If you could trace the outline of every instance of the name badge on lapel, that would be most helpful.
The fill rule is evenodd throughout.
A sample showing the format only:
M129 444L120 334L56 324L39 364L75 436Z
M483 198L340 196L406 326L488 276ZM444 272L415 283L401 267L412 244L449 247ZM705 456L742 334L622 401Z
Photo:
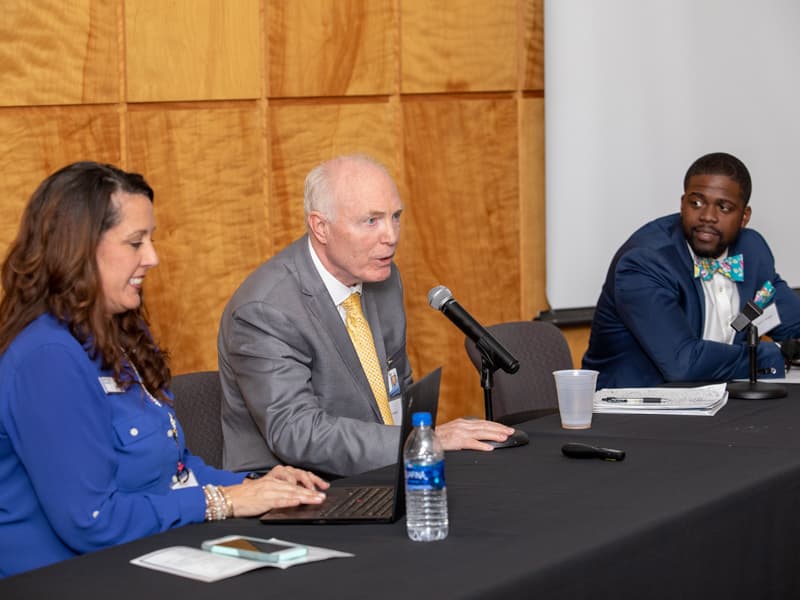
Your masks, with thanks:
M387 379L387 388L389 399L389 406L392 416L394 424L399 426L402 422L402 398L400 395L401 388L396 367L388 370Z
M101 376L98 379L101 386L106 394L113 394L124 393L124 390L121 388L119 386L113 377Z
M388 371L387 378L387 385L388 395L390 399L400 393L400 384L396 368L393 368Z

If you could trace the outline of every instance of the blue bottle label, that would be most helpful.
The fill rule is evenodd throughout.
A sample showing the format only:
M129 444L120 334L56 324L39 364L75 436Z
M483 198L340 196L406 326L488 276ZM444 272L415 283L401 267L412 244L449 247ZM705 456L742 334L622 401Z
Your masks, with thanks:
M445 489L444 462L443 460L436 463L423 465L410 462L406 462L405 467L406 484L408 490L440 490Z

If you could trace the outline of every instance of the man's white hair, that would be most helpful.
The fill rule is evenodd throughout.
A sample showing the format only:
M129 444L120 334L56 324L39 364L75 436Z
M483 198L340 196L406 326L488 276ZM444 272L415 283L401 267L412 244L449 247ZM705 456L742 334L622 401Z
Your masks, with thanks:
M368 165L378 168L391 180L390 176L385 166L370 156L363 154L350 154L336 157L321 163L312 169L306 177L304 185L304 212L307 224L309 214L313 211L321 213L327 220L331 221L335 220L334 202L335 174L342 165L348 163L359 163Z

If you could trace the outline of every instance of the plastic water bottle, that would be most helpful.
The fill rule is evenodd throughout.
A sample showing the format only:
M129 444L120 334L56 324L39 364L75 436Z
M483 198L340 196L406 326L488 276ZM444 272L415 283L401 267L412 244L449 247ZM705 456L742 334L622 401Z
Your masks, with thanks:
M445 539L448 534L448 516L444 464L444 451L431 426L431 414L427 412L420 412L412 414L412 424L414 428L404 445L404 456L406 499L406 520L408 537L414 541L433 541Z

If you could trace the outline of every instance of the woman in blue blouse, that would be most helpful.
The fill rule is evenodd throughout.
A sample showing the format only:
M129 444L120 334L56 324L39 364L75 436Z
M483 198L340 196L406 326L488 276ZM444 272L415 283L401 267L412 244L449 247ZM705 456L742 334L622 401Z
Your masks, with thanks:
M159 263L153 244L153 191L140 175L85 161L64 167L41 183L26 207L18 234L2 267L2 296L0 308L0 576L5 576L189 523L261 514L271 508L321 502L328 484L310 472L279 466L259 480L244 480L244 475L210 468L185 448L183 435L172 408L166 356L150 336L141 297L143 279Z

